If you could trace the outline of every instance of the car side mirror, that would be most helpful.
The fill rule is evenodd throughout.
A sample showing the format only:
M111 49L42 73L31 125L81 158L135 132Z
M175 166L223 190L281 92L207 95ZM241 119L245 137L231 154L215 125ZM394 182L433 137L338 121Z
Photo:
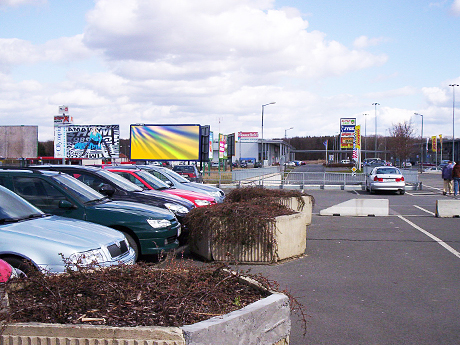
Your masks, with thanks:
M163 181L169 186L173 186L173 183L171 181L167 180L168 181Z
M99 189L99 191L100 193L109 197L111 197L115 192L115 190L111 185L107 184L103 184Z
M71 209L76 207L72 204L72 203L67 200L62 200L60 201L59 202L58 207L64 209Z

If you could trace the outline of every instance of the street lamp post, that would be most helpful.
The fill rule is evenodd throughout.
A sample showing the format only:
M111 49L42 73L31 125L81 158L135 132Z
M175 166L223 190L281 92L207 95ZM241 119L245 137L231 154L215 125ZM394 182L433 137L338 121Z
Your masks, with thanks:
M381 105L380 104L375 102L375 103L371 104L374 105L375 109L375 159L377 156L377 114L376 109L377 105Z
M264 144L263 125L264 107L270 105L274 104L277 102L273 102L266 104L262 105L262 119L261 126L262 124L261 131L261 135L262 139L261 143L262 153L261 151L262 159L262 167L264 164L265 155Z
M365 121L365 129L364 146L364 156L365 160L367 158L367 154L366 150L367 150L366 144L367 138L367 125L366 116L370 115L366 113L367 114L363 114Z
M290 161L290 143L288 143L288 147L287 152L288 161ZM285 129L285 140L287 143L287 131L290 130L291 130L295 127L291 127L287 129Z
M414 115L421 116L422 121L421 122L421 144L420 161L420 173L422 173L423 164L423 114L415 113L414 114Z
M455 149L454 144L455 146L455 87L457 87L460 85L456 84L450 84L449 86L453 88L453 121L453 129L452 148L452 162L456 161L455 160L455 156L454 153Z

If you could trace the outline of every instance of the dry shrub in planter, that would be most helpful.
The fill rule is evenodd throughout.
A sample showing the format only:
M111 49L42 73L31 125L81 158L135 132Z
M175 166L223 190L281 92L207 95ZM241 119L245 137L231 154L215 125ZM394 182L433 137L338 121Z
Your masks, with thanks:
M234 189L228 193L226 197L225 202L242 202L257 199L263 199L266 203L271 202L275 202L279 203L281 200L293 197L297 199L302 208L304 207L305 203L302 197L305 196L311 196L307 194L300 191L293 190L277 189L269 189L258 187L245 187L243 188ZM314 201L313 197L311 201Z
M242 203L230 202L226 202L207 207L197 208L193 209L187 216L187 221L190 231L189 236L190 240L199 239L210 231L213 233L213 242L220 244L241 244L245 246L250 246L255 244L261 233L265 233L269 237L273 237L270 233L270 227L275 221L275 217L285 215L293 214L296 212L283 205L276 203L268 203L260 199L253 199ZM225 231L218 231L224 225Z
M301 210L305 205L304 194L299 191L264 189L259 187L247 187L233 190L228 194L224 203L200 208L193 209L187 216L187 223L190 231L189 242L195 244L204 239L211 241L213 245L218 245L226 248L233 245L248 248L256 244L260 245L268 252L273 253L271 261L277 255L277 244L273 230L278 216L295 214L296 212L284 205L282 201L291 198L297 198Z
M63 324L84 324L114 326L172 326L177 327L187 324L191 324L239 309L270 294L267 290L257 288L246 283L240 279L239 273L227 270L225 265L220 264L201 266L196 266L192 262L172 260L166 263L164 268L160 269L150 264L127 265L93 270L84 268L69 270L67 274L39 274L28 277L24 288L16 289L13 281L4 284L9 296L10 306L9 312L0 315L0 336L3 323L26 322L56 323ZM262 277L252 275L264 288L274 290L275 286Z

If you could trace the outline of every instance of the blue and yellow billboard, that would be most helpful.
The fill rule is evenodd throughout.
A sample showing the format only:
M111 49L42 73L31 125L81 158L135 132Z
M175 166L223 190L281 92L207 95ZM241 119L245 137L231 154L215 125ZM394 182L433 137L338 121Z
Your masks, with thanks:
M182 125L157 125L153 124L149 125L141 124L143 125L130 125L130 132L131 159L136 160L200 160L200 125L194 124L190 125L186 124Z

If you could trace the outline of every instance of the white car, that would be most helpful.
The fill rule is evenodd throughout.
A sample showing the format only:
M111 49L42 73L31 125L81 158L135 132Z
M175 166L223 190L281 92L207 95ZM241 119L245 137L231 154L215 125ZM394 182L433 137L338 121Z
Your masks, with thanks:
M405 193L405 181L404 177L399 169L395 167L385 166L380 166L374 168L366 177L366 188L370 193L374 193L376 191L395 191L400 193L401 195Z

